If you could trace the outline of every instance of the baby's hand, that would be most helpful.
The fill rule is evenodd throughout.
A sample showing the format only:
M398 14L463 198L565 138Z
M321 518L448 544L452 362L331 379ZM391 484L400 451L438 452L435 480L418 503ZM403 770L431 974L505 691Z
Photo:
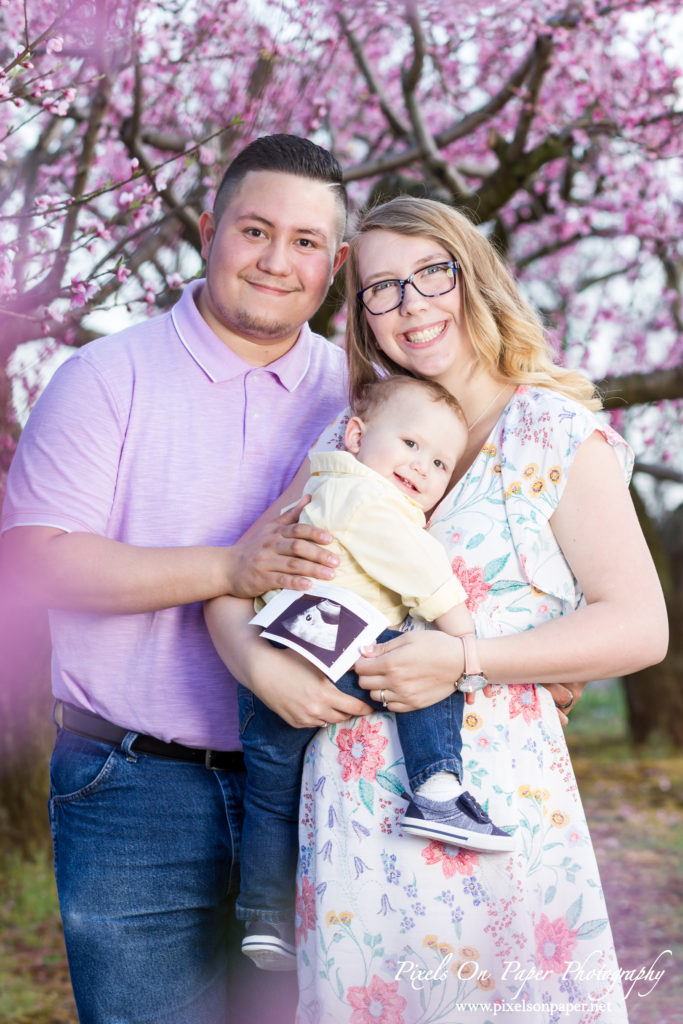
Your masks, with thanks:
M492 697L493 693L493 684L489 683L482 690L483 694L488 698ZM465 702L468 704L473 704L475 701L475 692L465 693Z

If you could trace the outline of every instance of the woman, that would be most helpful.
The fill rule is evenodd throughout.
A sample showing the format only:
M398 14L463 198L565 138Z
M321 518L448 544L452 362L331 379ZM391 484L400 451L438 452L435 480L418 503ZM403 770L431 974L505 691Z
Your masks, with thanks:
M624 441L592 415L593 390L583 376L554 366L541 327L488 242L461 215L439 203L400 197L366 214L353 241L346 270L349 301L347 345L352 391L387 371L436 379L458 398L469 421L469 443L447 494L431 517L429 528L443 543L467 592L476 627L478 664L492 684L465 707L463 760L470 792L494 794L485 810L518 838L514 854L478 854L400 834L406 781L391 713L345 721L317 703L314 714L331 724L309 746L302 793L300 870L297 892L301 1023L381 1020L386 1024L475 1024L514 1010L523 1022L554 1021L569 1010L571 1021L621 1024L626 1012L597 869L560 724L586 681L635 670L664 657L667 637L663 597L625 486L632 458ZM393 713L430 705L447 695L466 669L462 642L443 633L415 629L373 651L357 665L362 684ZM271 681L279 652L258 653L253 641L229 656L232 669L289 721L305 713L287 709L282 686ZM290 656L286 674L291 695L311 686L309 669L295 667ZM339 422L319 441L319 447L339 445ZM444 288L444 264L451 264L452 276Z

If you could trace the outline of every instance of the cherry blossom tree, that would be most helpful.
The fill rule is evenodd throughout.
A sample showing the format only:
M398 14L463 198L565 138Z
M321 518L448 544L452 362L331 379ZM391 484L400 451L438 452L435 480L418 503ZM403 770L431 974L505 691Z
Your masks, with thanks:
M542 310L560 359L601 381L616 426L626 432L651 479L683 482L683 468L674 457L683 392L682 103L683 27L679 0L469 0L395 0L257 0L0 0L0 324L0 488L19 430L20 409L31 404L42 379L34 369L64 347L78 346L175 301L184 282L201 271L198 219L231 155L257 135L286 130L313 138L334 151L343 165L354 205L405 191L438 197L468 212L505 254L529 298ZM334 305L327 305L315 323L329 334L335 327Z

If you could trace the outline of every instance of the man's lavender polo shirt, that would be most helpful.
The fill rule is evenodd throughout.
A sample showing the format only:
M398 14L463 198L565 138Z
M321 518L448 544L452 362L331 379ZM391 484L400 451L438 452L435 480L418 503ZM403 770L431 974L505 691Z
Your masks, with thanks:
M344 352L304 326L293 349L265 368L251 367L224 345L201 317L194 302L202 281L193 283L170 313L87 345L58 369L28 421L11 468L1 529L31 525L52 526L67 532L89 532L131 544L152 547L232 544L290 482L312 443L346 403ZM192 746L227 750L239 748L235 683L216 654L204 624L201 603L146 614L120 615L51 611L53 693L58 697L129 729Z

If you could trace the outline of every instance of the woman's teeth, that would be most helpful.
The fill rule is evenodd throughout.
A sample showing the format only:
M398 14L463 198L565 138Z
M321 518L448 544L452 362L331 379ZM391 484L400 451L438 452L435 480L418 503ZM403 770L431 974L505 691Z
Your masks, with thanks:
M407 340L412 344L425 344L435 339L443 331L444 323L439 324L439 325L418 331L404 332Z

